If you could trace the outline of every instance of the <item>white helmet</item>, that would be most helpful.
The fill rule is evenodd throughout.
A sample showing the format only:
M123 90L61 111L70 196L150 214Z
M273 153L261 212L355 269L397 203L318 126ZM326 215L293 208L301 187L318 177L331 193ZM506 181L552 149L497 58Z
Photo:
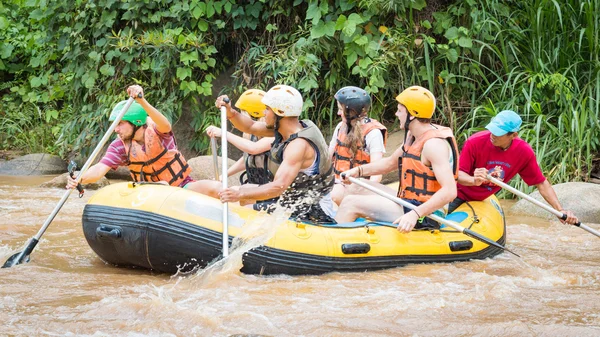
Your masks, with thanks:
M292 87L285 85L276 85L267 92L262 99L261 102L271 108L276 115L283 117L295 117L300 116L301 112L302 112L303 102L302 96L298 90Z

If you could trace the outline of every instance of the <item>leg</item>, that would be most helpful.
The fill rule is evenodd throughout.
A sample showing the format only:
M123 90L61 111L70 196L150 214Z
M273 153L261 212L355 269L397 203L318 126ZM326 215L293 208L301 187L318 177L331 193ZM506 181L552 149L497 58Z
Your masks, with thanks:
M404 214L402 206L401 206L386 198L376 195L371 195L367 197L363 195L348 195L343 200L338 210L335 220L339 223L351 222L361 217L365 217L376 220L392 222Z
M218 194L221 190L222 186L221 182L213 180L199 180L186 185L185 188L199 193L204 194L217 199L219 198Z
M341 203L345 193L346 187L344 184L336 182L331 193L331 197L333 201L334 202L339 206Z
M333 201L339 206L342 202L345 197L349 195L359 194L366 195L370 195L374 194L374 193L357 185L353 184L348 185L340 183L336 183L332 191L331 196ZM365 180L366 183L370 184L387 193L394 195L396 193L392 189L386 186L369 180Z

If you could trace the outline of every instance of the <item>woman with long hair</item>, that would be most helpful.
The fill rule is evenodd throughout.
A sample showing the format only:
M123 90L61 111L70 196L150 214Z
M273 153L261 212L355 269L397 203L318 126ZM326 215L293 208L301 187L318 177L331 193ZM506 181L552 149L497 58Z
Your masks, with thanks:
M337 101L338 113L342 119L334 131L329 149L333 159L333 167L336 177L336 182L332 194L332 200L339 205L342 201L348 187L341 183L339 175L343 172L355 167L379 160L384 156L387 137L387 128L377 121L368 117L371 104L371 98L365 90L352 86L348 86L339 90L334 97ZM380 182L383 177L380 175L368 177L371 181Z

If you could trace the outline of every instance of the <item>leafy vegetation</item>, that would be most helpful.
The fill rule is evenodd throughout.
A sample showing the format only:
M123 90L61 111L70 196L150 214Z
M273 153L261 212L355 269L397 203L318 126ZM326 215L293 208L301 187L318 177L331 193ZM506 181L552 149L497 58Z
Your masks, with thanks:
M331 128L338 121L333 94L344 85L364 86L374 99L372 115L393 125L396 106L394 98L406 86L417 84L430 88L438 97L438 122L452 126L460 142L480 129L500 110L513 109L521 114L526 122L521 136L533 145L544 171L552 182L586 179L599 149L600 62L599 57L600 0L543 0L521 1L477 0L292 0L206 1L192 0L152 1L80 0L65 2L38 0L11 0L0 5L0 70L2 95L0 148L52 152L65 156L92 148L109 125L106 117L111 107L123 97L124 87L135 82L145 86L150 101L174 121L190 110L192 126L198 133L190 147L203 152L209 145L201 132L207 124L217 123L219 113L212 107L216 78L232 66L235 72L226 91L234 97L251 86L266 89L278 82L295 86L304 94L306 117Z

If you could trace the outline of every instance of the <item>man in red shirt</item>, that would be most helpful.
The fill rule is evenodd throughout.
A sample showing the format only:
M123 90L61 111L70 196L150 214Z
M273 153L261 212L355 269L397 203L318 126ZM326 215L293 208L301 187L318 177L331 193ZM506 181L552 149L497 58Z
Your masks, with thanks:
M507 183L517 174L530 186L535 185L543 197L553 208L567 214L566 224L576 224L578 220L571 211L563 209L553 188L541 171L532 148L528 143L518 137L518 132L522 123L520 116L511 110L504 110L494 117L486 127L487 131L478 132L467 139L459 156L459 169L457 189L457 198L449 206L449 214L466 201L480 201L499 191L500 187L487 180L488 173L500 180Z

